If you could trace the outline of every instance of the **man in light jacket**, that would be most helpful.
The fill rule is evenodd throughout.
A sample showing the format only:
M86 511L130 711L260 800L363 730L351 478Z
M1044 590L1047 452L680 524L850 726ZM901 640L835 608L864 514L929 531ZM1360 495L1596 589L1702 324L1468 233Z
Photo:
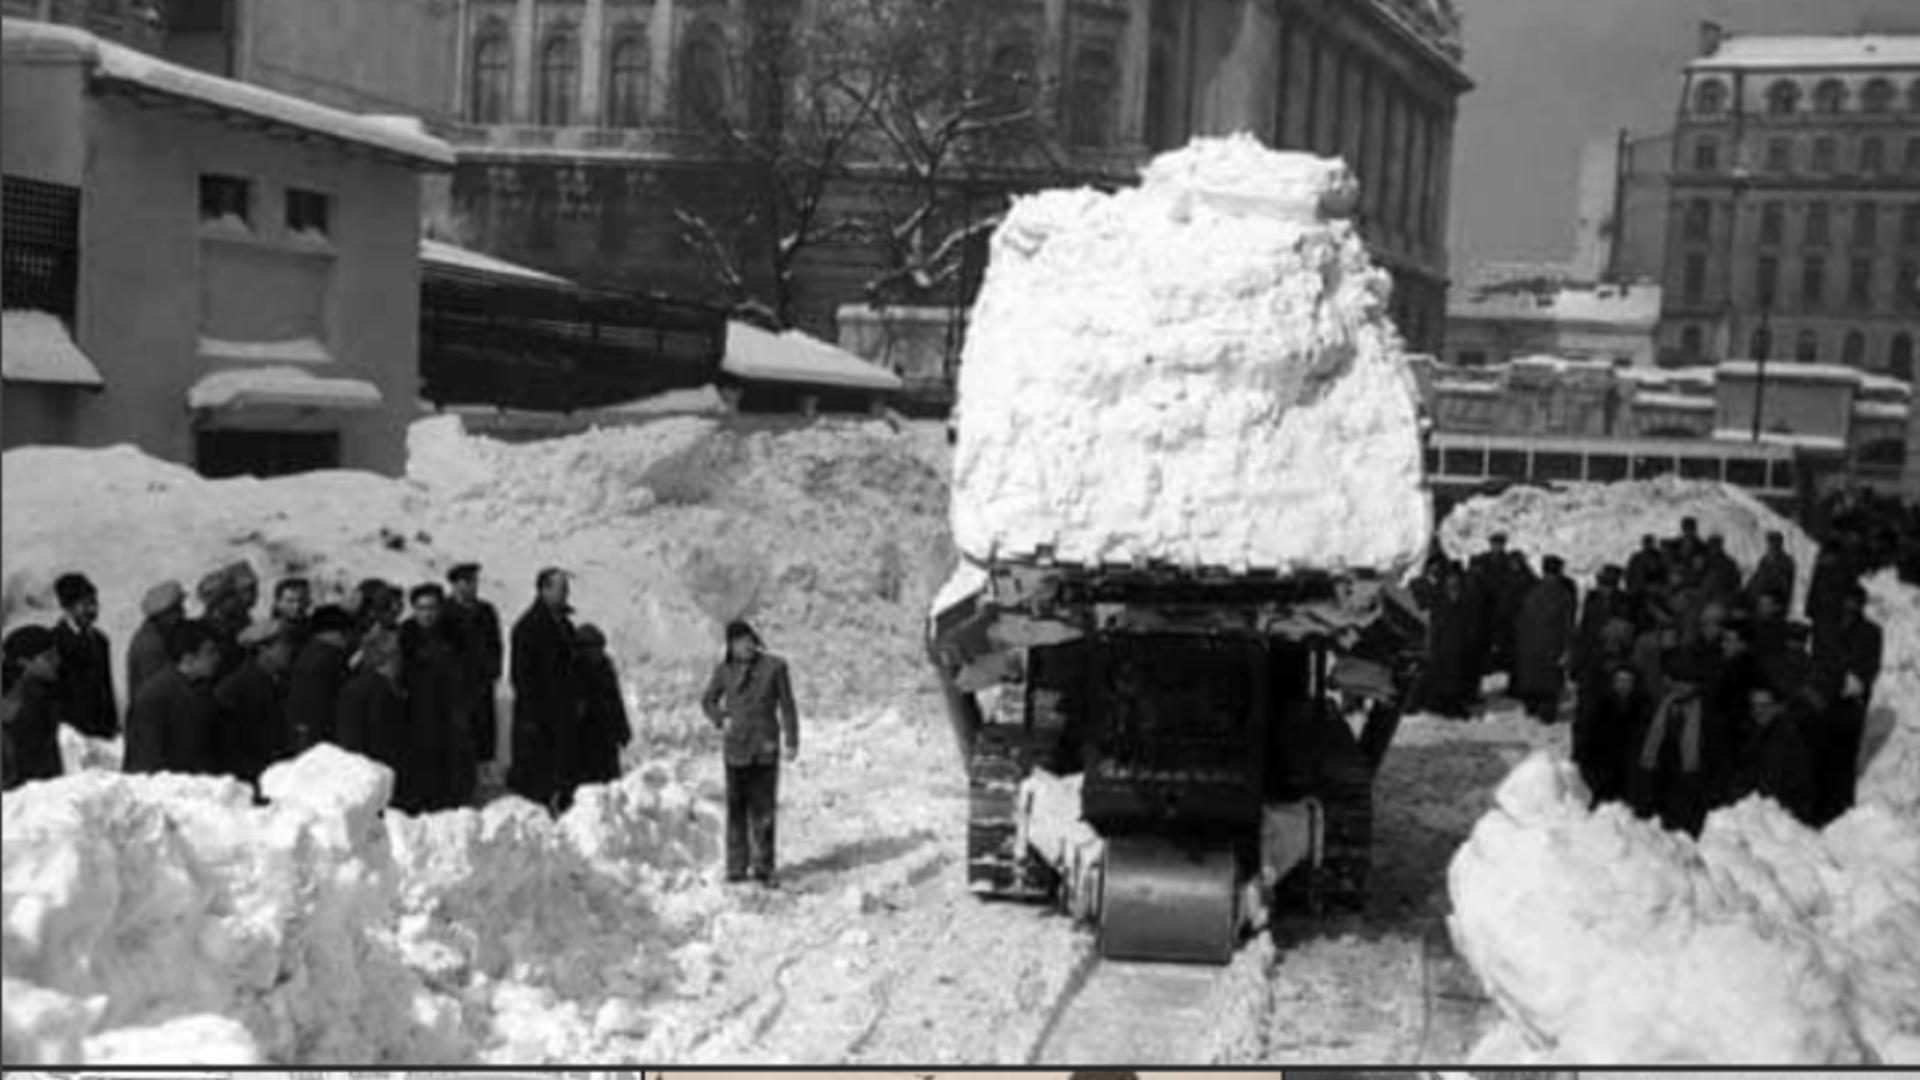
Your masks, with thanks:
M707 717L724 732L727 797L726 879L731 883L751 878L771 888L774 878L777 797L781 742L785 744L787 760L797 758L799 739L797 712L786 661L767 652L757 632L745 622L735 621L726 628L727 656L716 668L701 702Z

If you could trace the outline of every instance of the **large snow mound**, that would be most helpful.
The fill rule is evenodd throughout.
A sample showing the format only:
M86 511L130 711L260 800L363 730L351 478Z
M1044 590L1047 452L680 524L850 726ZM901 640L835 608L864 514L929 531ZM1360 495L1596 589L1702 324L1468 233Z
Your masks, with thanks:
M1572 484L1553 489L1516 486L1496 496L1473 497L1453 509L1440 524L1439 537L1447 553L1462 560L1485 549L1489 536L1505 532L1512 546L1535 560L1553 553L1565 559L1567 573L1576 580L1591 581L1606 563L1623 565L1638 549L1642 535L1677 536L1682 518L1697 517L1701 536L1722 535L1726 550L1749 574L1765 552L1765 533L1776 530L1785 534L1787 550L1797 562L1795 611L1802 605L1817 553L1817 545L1806 533L1737 486L1660 476L1652 480L1597 484Z
M1705 1064L1729 1062L1820 1064L1920 1062L1920 720L1920 592L1884 574L1869 582L1874 612L1887 628L1887 669L1875 692L1873 728L1887 740L1869 762L1856 809L1821 832L1806 828L1771 801L1755 798L1711 814L1698 842L1634 818L1618 804L1588 812L1588 795L1570 764L1537 754L1510 775L1449 869L1453 939L1511 1022L1481 1052L1507 1061L1518 1051L1552 1062Z
M1197 143L1146 168L1142 187L1107 195L1092 190L1052 191L1018 200L994 235L986 278L971 318L961 370L952 517L960 551L977 562L1051 551L1062 561L1084 564L1149 560L1184 565L1405 572L1423 555L1432 522L1422 478L1415 383L1385 309L1390 279L1372 265L1353 225L1322 214L1350 182L1336 165L1309 155L1273 152L1246 137Z

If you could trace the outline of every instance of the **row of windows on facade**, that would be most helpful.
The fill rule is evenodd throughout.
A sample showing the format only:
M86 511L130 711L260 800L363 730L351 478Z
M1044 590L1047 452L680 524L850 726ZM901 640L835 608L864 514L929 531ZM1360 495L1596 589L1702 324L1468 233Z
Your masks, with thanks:
M1880 264L1871 259L1855 258L1848 263L1846 306L1856 310L1868 310L1874 306ZM1799 311L1819 310L1827 304L1828 261L1823 257L1809 256L1801 259ZM1754 264L1754 296L1763 307L1773 307L1779 302L1780 260L1773 256L1761 256ZM1920 260L1900 263L1893 281L1897 308L1902 311L1920 311ZM1682 292L1684 301L1694 305L1707 299L1708 261L1704 254L1689 254L1684 262Z
M1890 174L1886 141L1878 136L1867 136L1860 139L1854 159L1854 173L1865 176L1881 176ZM1786 175L1796 172L1796 140L1786 136L1769 137L1765 145L1763 170L1769 174ZM1808 172L1829 176L1839 171L1839 140L1832 136L1819 136L1810 140L1810 151L1807 157ZM1721 145L1718 139L1703 135L1693 142L1691 172L1707 174L1718 173L1722 167ZM1920 136L1906 138L1900 171L1905 176L1920 177Z
M1882 235L1883 224L1882 205L1869 199L1854 202L1851 213L1851 242L1855 247L1872 249L1882 246L1888 238ZM1682 240L1689 242L1706 242L1712 240L1715 208L1711 199L1693 199L1688 202L1682 216ZM1826 245L1832 242L1833 204L1816 201L1806 204L1802 244ZM1786 228L1786 204L1775 199L1761 203L1758 240L1761 245L1778 245L1784 243ZM1904 247L1920 246L1920 202L1899 207L1898 243Z
M688 32L675 65L677 82L672 99L677 124L690 130L724 113L729 96L726 37L717 22L701 21ZM1112 106L1118 88L1118 68L1112 52L1103 45L1082 46L1075 58L1066 103L1066 131L1069 144L1093 147L1108 145L1114 133ZM611 35L605 64L604 113L597 123L612 128L640 128L648 122L651 51L645 29L630 24ZM551 32L538 51L533 116L541 126L570 126L581 122L581 41L571 29ZM504 29L494 28L481 33L474 47L468 117L477 124L497 125L508 122L512 84L511 37ZM985 84L1003 97L1032 92L1037 52L1029 42L1004 43L992 56Z
M1766 113L1775 117L1798 114L1808 97L1800 79L1780 78L1768 84L1765 93ZM1815 83L1810 96L1814 114L1833 115L1847 112L1854 96L1847 84L1838 78L1824 78ZM1858 96L1858 111L1873 115L1893 113L1900 93L1892 79L1877 76L1863 84ZM1694 88L1691 112L1708 116L1725 113L1731 103L1729 83L1719 79L1704 79ZM1920 79L1914 79L1906 86L1906 111L1920 113Z
M228 221L251 227L255 224L255 184L248 178L222 174L203 174L199 181L199 212L201 220L208 222ZM288 234L324 237L330 234L332 197L324 193L291 187L285 190L283 223Z
M1910 333L1902 332L1893 336L1888 343L1885 368L1892 376L1911 381L1914 375L1914 338ZM1842 339L1841 362L1851 367L1861 368L1867 361L1867 337L1861 330L1849 330ZM1811 329L1802 329L1794 337L1793 359L1800 363L1819 363L1821 356L1820 334ZM1758 360L1775 360L1774 351L1779 344L1772 329L1763 327L1755 330L1748 340L1748 358ZM1703 356L1705 333L1699 325L1687 325L1680 333L1680 352L1689 359Z

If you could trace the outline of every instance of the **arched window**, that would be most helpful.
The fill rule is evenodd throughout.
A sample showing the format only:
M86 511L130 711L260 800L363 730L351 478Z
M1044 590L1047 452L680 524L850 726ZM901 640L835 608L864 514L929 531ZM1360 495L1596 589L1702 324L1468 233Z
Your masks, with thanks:
M647 38L639 28L622 30L615 41L608 58L607 117L611 126L623 128L640 127L645 121L650 52Z
M1003 42L992 54L989 67L987 94L998 112L1012 113L1030 107L1034 101L1037 85L1036 50L1028 40Z
M1816 87L1814 93L1815 112L1823 114L1835 114L1844 111L1848 92L1844 83L1837 79L1830 78L1821 81Z
M1863 175L1874 176L1881 174L1885 168L1885 144L1879 137L1867 137L1862 140L1859 159L1859 170Z
M1863 112L1878 114L1891 111L1897 92L1892 82L1884 78L1874 78L1868 82L1862 90L1861 105Z
M1104 48L1088 47L1081 49L1075 60L1071 91L1069 97L1067 133L1070 145L1085 147L1102 147L1110 144L1112 131L1112 109L1116 88L1116 70L1112 54Z
M1772 335L1770 330L1762 328L1755 331L1751 337L1750 346L1751 358L1757 360L1767 360L1771 358L1772 348Z
M1727 89L1725 83L1717 79L1707 79L1699 84L1694 93L1693 112L1703 115L1717 115L1725 109L1727 102Z
M505 122L510 91L510 53L507 35L497 30L490 29L481 35L474 46L469 105L469 116L472 122L479 124L500 124Z
M1888 362L1888 372L1895 377L1912 382L1914 375L1914 340L1910 334L1903 332L1893 336L1889 347Z
M1771 83L1766 92L1768 112L1773 115L1789 115L1797 111L1801 92L1797 83L1787 79L1781 79Z
M1819 353L1818 338L1814 331L1810 329L1804 329L1799 332L1796 341L1795 358L1797 362L1810 364L1817 362Z
M574 122L579 66L578 41L570 32L558 31L551 36L541 50L539 68L538 121L543 126L566 126Z
M1863 365L1865 358L1866 341L1863 333L1858 330L1848 331L1843 341L1842 363L1847 366L1857 368Z
M677 102L681 126L692 129L725 120L728 94L724 32L715 22L703 20L694 26L680 54Z
M1689 325L1683 329L1680 338L1680 348L1683 355L1690 359L1697 359L1702 355L1703 337L1701 329L1697 326Z

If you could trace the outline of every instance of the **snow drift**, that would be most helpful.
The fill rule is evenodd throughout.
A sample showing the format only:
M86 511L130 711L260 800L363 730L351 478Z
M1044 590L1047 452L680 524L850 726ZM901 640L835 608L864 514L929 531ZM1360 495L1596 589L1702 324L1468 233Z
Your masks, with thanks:
M1422 480L1415 383L1385 309L1390 279L1372 265L1353 225L1330 217L1351 202L1352 180L1338 164L1302 154L1273 152L1246 136L1199 141L1148 166L1141 187L1108 196L1091 190L1053 191L1018 200L994 236L986 278L971 318L961 371L952 517L957 546L975 562L1051 551L1061 561L1084 564L1145 560L1232 568L1406 570L1424 553L1432 518Z

